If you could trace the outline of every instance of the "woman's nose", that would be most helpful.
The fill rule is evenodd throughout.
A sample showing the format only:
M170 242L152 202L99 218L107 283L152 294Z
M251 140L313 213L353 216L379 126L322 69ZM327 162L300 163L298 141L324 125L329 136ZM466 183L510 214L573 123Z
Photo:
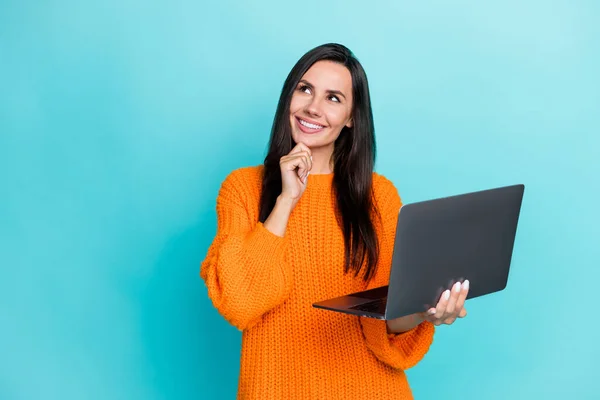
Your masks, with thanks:
M311 102L307 105L306 111L312 115L319 116L321 116L322 111L321 108L321 102L319 98L314 97Z

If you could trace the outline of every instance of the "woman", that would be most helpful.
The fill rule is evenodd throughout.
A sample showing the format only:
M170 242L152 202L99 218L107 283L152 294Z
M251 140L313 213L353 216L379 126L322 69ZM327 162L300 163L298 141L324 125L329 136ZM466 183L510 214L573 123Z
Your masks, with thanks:
M238 399L411 399L412 395L404 371L418 363L429 349L436 325L453 323L455 319L466 315L463 305L468 291L468 280L446 291L434 309L388 322L319 310L311 306L314 302L388 284L397 217L402 202L393 184L383 176L373 172L375 156L374 127L366 74L358 61L346 47L338 44L326 44L313 49L304 55L293 68L285 81L274 120L268 153L262 166L237 169L223 181L217 200L218 228L216 236L201 267L201 274L214 305L229 322L243 331L243 337Z

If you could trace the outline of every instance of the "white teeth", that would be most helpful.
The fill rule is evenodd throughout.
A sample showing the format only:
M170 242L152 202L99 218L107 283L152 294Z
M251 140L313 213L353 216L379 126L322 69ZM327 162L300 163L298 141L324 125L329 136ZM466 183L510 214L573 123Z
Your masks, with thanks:
M305 121L301 119L299 119L300 123L304 126L308 127L312 129L318 129L323 128L323 126L312 124Z

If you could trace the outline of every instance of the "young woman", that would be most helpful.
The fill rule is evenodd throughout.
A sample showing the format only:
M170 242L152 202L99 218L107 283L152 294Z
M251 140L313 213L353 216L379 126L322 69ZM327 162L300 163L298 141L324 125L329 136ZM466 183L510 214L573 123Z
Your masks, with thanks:
M218 227L216 236L201 267L201 274L214 305L227 320L243 332L238 399L411 399L412 395L404 371L418 363L429 349L436 325L449 324L466 315L463 305L468 292L468 282L456 285L443 293L437 306L425 312L387 322L320 310L312 307L314 302L388 284L397 217L402 202L394 185L382 175L373 172L375 157L374 126L366 73L351 51L340 44L327 44L312 49L297 62L285 81L275 116L267 155L263 165L236 169L223 182L217 198Z

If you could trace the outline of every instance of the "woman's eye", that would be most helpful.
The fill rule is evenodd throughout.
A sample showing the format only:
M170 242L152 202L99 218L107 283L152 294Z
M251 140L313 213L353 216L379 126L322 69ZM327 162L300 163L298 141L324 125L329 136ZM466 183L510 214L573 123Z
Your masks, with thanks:
M299 91L304 93L311 94L311 89L309 86L303 85L298 88ZM337 96L333 95L331 95L330 94L329 99L335 102L340 102L340 100Z

